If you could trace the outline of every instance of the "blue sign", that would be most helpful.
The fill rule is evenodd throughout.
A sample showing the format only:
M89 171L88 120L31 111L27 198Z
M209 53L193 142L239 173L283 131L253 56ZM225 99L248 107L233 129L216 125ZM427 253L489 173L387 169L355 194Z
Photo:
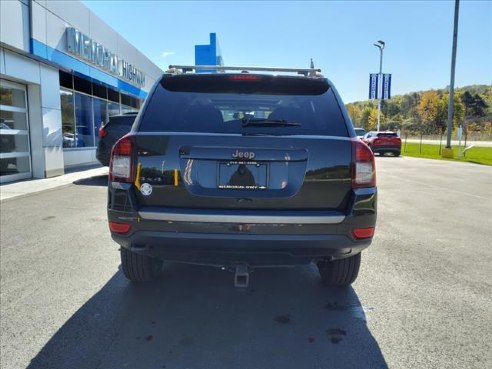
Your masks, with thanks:
M369 89L369 100L378 99L391 99L391 74L382 74L372 73L370 74Z
M378 74L373 73L375 74L370 74L369 89L369 98L370 100L374 99L378 99Z
M391 97L391 74L383 74L382 89L382 99L390 99Z

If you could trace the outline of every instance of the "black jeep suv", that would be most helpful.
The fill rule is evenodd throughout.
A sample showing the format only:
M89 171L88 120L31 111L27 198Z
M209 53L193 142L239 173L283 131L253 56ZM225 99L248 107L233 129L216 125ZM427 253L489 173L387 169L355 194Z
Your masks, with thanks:
M112 152L109 177L108 220L112 237L120 246L122 268L126 277L133 281L149 281L157 276L164 261L204 264L229 268L236 271L236 286L248 285L248 271L259 266L290 266L317 263L322 281L330 285L350 285L358 275L362 250L370 245L375 230L377 193L373 152L356 136L341 99L332 84L313 69L293 70L305 75L295 75L258 73L258 68L251 68L250 72L231 73L232 67L222 67L214 73L185 73L190 67L176 67L166 74L155 84L137 118L131 132L116 143ZM291 70L268 68L269 72Z

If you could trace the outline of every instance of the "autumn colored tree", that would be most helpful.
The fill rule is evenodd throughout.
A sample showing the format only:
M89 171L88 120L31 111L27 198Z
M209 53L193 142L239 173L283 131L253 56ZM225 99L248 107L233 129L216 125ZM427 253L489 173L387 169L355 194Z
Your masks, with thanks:
M415 92L399 96L395 96L391 99L382 101L381 108L381 129L401 129L414 134L421 133L428 134L446 131L447 125L447 114L449 95L449 88L431 91ZM461 124L465 129L467 125L474 124L472 130L483 132L489 132L492 125L492 86L482 85L474 85L455 89L454 115L453 124L454 128ZM377 125L377 103L373 100L348 103L347 108L352 119L354 125L368 129L375 129Z
M423 132L426 133L434 133L439 130L442 132L445 128L446 116L446 106L442 98L437 91L428 91L422 94L420 101L417 107L417 111L422 124Z
M362 111L361 118L361 127L365 128L367 131L372 130L376 130L377 128L377 109L373 107L366 106ZM381 113L381 117L380 118L382 122L384 118L382 114Z
M368 118L370 114L371 110L372 109L367 106L363 108L361 115L360 126L365 129L367 130L365 131L369 130L368 127Z
M354 127L359 127L361 123L360 123L362 115L362 111L357 105L353 104L347 104L346 108L349 115L352 121Z

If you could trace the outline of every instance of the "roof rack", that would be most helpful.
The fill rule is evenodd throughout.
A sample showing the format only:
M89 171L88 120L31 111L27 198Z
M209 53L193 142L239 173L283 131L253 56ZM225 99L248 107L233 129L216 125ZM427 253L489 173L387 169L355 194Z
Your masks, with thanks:
M226 71L235 71L248 72L253 71L278 72L295 73L311 77L320 77L321 69L317 68L291 68L269 67L259 67L255 66L251 67L237 67L227 66L205 65L196 65L192 66L182 65L169 65L169 72L174 72L175 73L180 71L184 73L190 72L194 70L205 70L225 72Z

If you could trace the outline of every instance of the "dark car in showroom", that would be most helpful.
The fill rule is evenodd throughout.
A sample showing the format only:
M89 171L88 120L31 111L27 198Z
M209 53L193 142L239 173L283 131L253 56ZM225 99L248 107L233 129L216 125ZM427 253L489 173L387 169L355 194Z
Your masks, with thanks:
M117 141L131 130L133 124L138 113L136 112L131 112L119 115L110 116L108 122L104 124L100 127L98 132L99 140L96 152L96 159L104 166L109 166L109 162L112 148Z
M373 152L381 155L385 155L386 153L390 153L395 156L400 156L401 152L401 140L397 133L390 131L370 131L364 135L362 140L370 147Z
M149 281L158 277L164 261L209 265L228 269L235 273L235 285L242 288L248 285L250 271L257 267L317 265L321 279L327 285L348 286L358 277L362 251L371 244L375 230L377 195L374 155L367 145L357 138L343 103L332 83L314 68L300 69L245 67L213 67L213 73L192 73L196 66L170 66L171 70L156 81L131 131L114 145L110 162L108 192L108 220L112 238L120 245L122 271L130 281Z

